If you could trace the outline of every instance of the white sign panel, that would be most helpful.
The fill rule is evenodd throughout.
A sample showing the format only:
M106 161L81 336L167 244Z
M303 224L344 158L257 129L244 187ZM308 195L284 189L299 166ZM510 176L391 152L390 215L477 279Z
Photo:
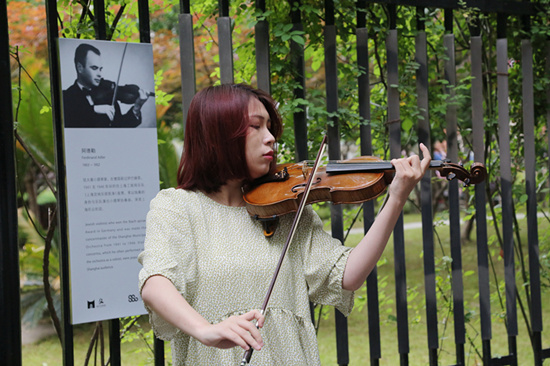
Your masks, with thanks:
M150 44L144 44L66 39L60 39L59 44L63 94L64 150L65 154L72 323L76 324L141 314L145 312L138 290L138 273L141 268L136 258L143 248L145 233L145 220L150 201L159 191L158 159L154 89L154 78L152 48Z

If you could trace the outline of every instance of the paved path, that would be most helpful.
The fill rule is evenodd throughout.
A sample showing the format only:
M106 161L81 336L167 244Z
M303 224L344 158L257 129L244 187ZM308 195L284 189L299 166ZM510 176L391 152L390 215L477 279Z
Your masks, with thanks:
M418 229L422 227L422 223L420 222L415 222L411 223L408 223L404 224L404 228L405 230L410 229ZM353 228L350 233L353 234L361 234L364 232L363 228ZM326 230L329 232L330 234L330 230Z
M422 228L422 223L420 222L413 222L409 223L405 223L404 225L404 230L411 229L417 229ZM444 226L449 225L449 220L438 220L437 222L438 226ZM355 228L351 230L351 234L356 234L363 233L363 229L361 228ZM526 218L526 215L522 213L518 213L517 216L517 220L521 220ZM538 218L542 218L548 216L548 214L544 215L541 211L537 215ZM491 221L492 217L488 216L486 221ZM461 220L461 224L465 223L463 222L465 221Z

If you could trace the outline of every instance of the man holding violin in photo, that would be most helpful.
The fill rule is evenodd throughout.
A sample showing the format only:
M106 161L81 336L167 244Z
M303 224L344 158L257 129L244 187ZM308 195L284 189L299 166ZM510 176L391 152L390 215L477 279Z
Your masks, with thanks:
M74 60L77 77L73 85L63 91L63 106L65 127L137 127L142 123L141 108L151 94L135 85L128 85L120 86L113 82L102 78L103 64L101 58L101 52L95 47L89 44L83 43L76 48ZM123 114L118 102L134 105L127 112Z

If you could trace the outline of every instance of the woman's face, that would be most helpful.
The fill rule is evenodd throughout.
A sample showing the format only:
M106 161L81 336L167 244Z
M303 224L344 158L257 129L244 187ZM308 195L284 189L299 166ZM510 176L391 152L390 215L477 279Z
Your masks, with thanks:
M274 158L274 152L273 147L275 139L269 130L271 126L271 119L264 105L257 98L251 98L248 107L249 120L248 133L246 137L246 148L245 153L249 171L253 180L268 173L272 162Z

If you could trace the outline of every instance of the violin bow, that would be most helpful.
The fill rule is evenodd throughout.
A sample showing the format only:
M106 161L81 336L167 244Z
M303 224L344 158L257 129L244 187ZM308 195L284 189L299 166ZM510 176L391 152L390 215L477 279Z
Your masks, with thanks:
M123 62L125 57L126 50L128 45L128 43L125 43L125 44L122 56L117 79L117 82L116 82L111 105L114 106L114 105L116 101L116 96L120 78L121 73L122 69Z
M284 259L294 236L299 221L307 201L307 198L313 184L313 178L316 174L326 145L327 137L324 136L314 164L310 174L296 213L290 230L271 281L261 309L262 316L265 313L269 300ZM240 366L244 366L249 364L254 349L251 346L244 354Z

